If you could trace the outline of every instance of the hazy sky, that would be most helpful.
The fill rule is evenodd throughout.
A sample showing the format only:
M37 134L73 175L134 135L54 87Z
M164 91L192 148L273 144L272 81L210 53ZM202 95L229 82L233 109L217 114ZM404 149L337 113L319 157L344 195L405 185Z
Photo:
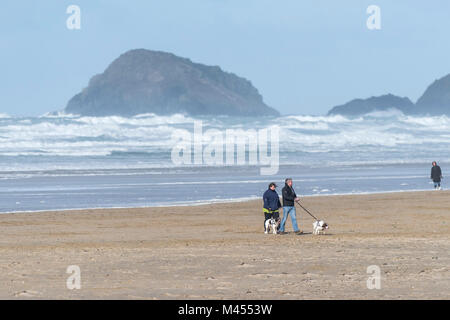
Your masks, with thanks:
M284 114L324 114L332 107L354 98L390 93L410 97L414 103L432 81L450 73L450 1L374 0L310 0L275 1L257 0L166 0L162 1L88 0L61 0L29 1L15 0L2 3L0 14L0 113L15 115L40 115L46 112L63 109L70 98L88 84L90 77L103 71L116 58L127 50L139 48L168 51L201 63L220 66L225 70L247 78L258 88L266 103ZM81 30L70 30L66 27L67 7L73 3L81 8ZM373 4L381 7L381 30L367 30L367 7Z

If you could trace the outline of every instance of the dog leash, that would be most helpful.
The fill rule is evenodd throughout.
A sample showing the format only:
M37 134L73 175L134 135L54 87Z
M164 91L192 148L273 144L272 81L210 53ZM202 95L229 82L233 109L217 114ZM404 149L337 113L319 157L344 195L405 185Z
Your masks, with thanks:
M317 221L319 221L319 219L318 219L312 214L304 207L298 202L300 201L295 201L299 206L311 216Z

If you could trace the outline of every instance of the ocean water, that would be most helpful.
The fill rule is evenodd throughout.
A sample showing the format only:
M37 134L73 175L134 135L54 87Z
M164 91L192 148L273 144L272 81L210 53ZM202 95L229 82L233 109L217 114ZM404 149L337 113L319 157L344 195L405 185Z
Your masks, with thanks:
M421 117L407 116L398 112L388 111L374 113L359 117L290 115L277 118L189 117L184 115L160 116L146 114L128 118L114 116L98 118L64 114L35 117L16 117L0 114L0 212L32 211L82 208L127 207L197 204L260 198L270 181L276 181L281 187L285 177L293 177L296 192L301 195L319 195L424 190L433 188L429 177L432 160L436 160L441 166L444 176L450 163L450 117ZM247 149L245 164L198 163L177 164L172 159L172 152L181 134L187 137L194 133L195 123L201 122L203 132L214 130L220 134L230 129L259 131L279 126L278 170L272 175L261 175L261 164L249 164L249 153ZM201 146L209 144L206 139Z

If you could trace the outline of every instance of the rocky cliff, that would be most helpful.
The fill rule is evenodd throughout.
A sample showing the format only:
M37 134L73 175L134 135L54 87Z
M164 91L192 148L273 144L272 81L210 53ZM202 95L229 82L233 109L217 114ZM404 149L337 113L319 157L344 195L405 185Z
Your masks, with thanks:
M444 115L450 115L450 74L435 81L428 87L424 93L418 100L415 107L413 112L417 114Z

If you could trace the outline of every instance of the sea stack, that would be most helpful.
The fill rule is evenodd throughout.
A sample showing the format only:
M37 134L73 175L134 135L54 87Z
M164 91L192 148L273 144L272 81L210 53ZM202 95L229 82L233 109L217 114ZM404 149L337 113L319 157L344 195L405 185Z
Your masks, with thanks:
M336 106L329 111L327 115L333 115L338 114L348 116L357 116L365 114L376 111L384 111L392 109L396 109L405 113L410 113L414 106L410 99L406 97L399 97L392 94L382 95L383 96L372 97L365 99L355 99L342 105Z
M65 109L66 113L78 114L88 116L108 116L112 115L129 116L146 113L152 113L162 115L181 113L189 115L269 116L275 116L279 115L278 111L266 105L261 95L251 82L232 73L225 72L219 67L195 63L188 59L179 57L170 53L140 49L127 51L111 63L103 73L96 75L91 78L87 87L70 99Z

